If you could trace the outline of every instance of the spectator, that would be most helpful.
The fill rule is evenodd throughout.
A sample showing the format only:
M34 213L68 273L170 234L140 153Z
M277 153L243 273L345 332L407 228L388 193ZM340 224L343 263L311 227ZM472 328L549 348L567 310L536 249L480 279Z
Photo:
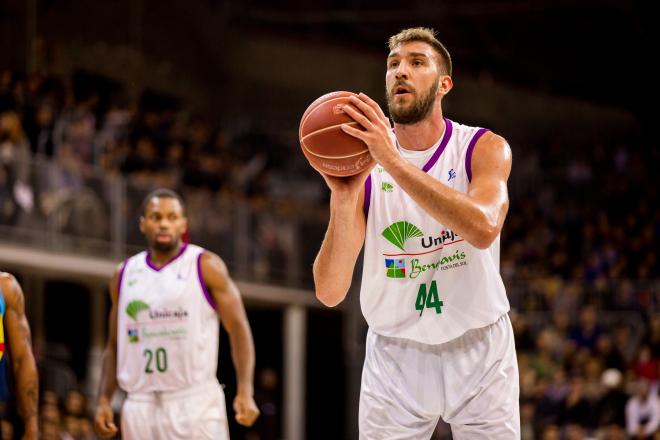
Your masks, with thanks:
M595 353L599 358L603 360L604 368L609 369L614 369L620 371L624 371L626 368L626 362L622 354L614 344L611 335L607 333L603 333L598 338L596 342Z
M622 374L619 370L613 369L608 369L603 372L602 377L602 382L605 392L597 404L595 412L596 417L595 424L602 432L610 432L610 436L614 436L613 432L618 431L623 432L623 428L626 426L625 421L625 408L628 397L622 389Z
M632 368L637 377L640 378L646 379L653 384L657 384L660 366L660 361L656 358L652 357L652 352L649 345L644 344L640 347L638 355L633 363Z
M572 425L577 425L584 426L589 422L591 415L591 408L587 400L584 395L584 382L582 377L576 376L570 379L569 392L559 408L559 419L561 424L565 426Z
M634 396L630 398L626 405L626 432L635 440L644 440L651 439L654 434L660 429L660 402L657 394L651 393L651 383L646 379L641 379L635 384L636 391Z
M50 102L44 101L38 104L31 121L27 126L27 131L32 153L37 157L52 158L55 154L55 147L53 133L55 118L55 110Z
M588 303L580 309L578 323L572 330L570 334L570 339L575 343L578 348L586 348L590 350L595 348L597 339L600 335L601 331L597 323L596 307Z
M30 148L19 118L15 112L0 113L0 217L4 223L15 224L23 212L29 213L33 207L33 192L30 186Z

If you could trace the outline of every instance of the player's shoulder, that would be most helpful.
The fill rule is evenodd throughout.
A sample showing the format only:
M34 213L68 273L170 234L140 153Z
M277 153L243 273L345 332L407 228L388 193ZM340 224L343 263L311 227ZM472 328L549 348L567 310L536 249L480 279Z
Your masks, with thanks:
M7 272L0 272L0 289L4 302L10 309L16 301L22 301L22 292L18 283L17 279L11 274Z
M200 252L200 265L202 266L202 270L214 270L224 273L228 270L224 261L219 255L212 251L202 248Z
M477 175L483 172L490 174L494 171L506 176L510 173L512 158L511 148L505 138L495 133L489 131L482 134L480 139L476 142L469 166L472 174Z
M501 161L502 160L507 161L511 161L511 149L506 139L502 136L491 131L486 131L477 141L474 148L475 150L475 157L481 157L485 159Z
M11 274L7 272L0 272L0 288L4 291L9 291L10 289L13 290L13 287L17 281L15 277Z
M495 147L508 148L508 143L506 139L502 136L490 130L486 130L477 142L477 146L479 143L483 144L487 144L491 145Z

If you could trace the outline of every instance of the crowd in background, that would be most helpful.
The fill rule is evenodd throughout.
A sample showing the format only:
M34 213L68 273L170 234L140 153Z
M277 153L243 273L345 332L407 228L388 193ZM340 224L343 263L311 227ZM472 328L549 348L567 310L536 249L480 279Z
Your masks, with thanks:
M176 99L146 91L134 102L128 102L119 86L96 76L80 73L64 79L36 74L21 78L5 70L0 76L0 224L35 230L57 231L69 236L108 241L113 231L112 216L119 210L129 245L143 246L137 223L142 198L156 187L170 187L182 193L187 202L193 240L220 252L234 270L236 259L236 227L248 227L252 238L248 255L244 256L240 272L261 280L292 278L283 255L294 247L290 223L295 214L299 225L316 219L321 211L315 203L324 197L321 182L309 180L309 171L295 144L285 144L274 136L269 136L255 123L239 121L228 128L212 124L210 118L181 108ZM114 206L117 175L124 178L124 206ZM78 244L71 251L94 242L89 240L84 245ZM241 217L246 209L250 215Z
M515 153L513 172L525 185L512 189L510 210L502 236L501 271L512 302L512 317L519 359L523 439L625 439L659 438L660 422L659 378L660 374L660 262L658 258L660 223L658 187L660 180L654 168L660 158L659 147L634 136L629 139L574 146L551 141L545 146ZM86 189L93 188L92 212L103 212L109 191L102 179L124 176L135 195L132 206L126 206L127 218L134 219L143 194L161 185L183 191L190 207L192 236L205 237L209 248L220 247L233 235L235 201L244 201L252 212L251 278L262 279L291 272L291 250L299 246L298 265L309 266L320 241L326 220L322 202L326 196L320 181L297 151L296 138L266 131L249 122L231 127L216 126L208 116L192 114L173 99L145 92L139 102L127 102L112 83L83 73L65 79L35 74L23 78L7 71L0 73L0 225L36 226L61 204L66 190L76 189L76 203L82 203ZM46 392L42 400L43 430L54 424L71 437L51 437L82 439L92 436L88 421L80 410L84 396L56 398ZM305 228L305 242L293 239L291 224ZM58 165L45 173L35 171L34 162ZM231 263L237 250L226 246L219 252ZM128 228L128 240L140 241L138 230ZM110 229L101 222L101 237ZM444 438L440 427L436 438Z

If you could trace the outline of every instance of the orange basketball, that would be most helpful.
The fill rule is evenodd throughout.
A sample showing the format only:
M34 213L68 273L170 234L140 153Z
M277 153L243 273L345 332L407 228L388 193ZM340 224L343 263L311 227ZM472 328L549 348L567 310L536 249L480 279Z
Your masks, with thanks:
M299 138L302 150L304 154L312 166L319 171L328 175L342 177L354 175L371 165L373 160L365 143L343 131L340 125L345 124L360 128L360 125L356 122L342 110L342 106L348 103L352 92L340 91L326 94L315 100L307 109L302 117L299 130Z

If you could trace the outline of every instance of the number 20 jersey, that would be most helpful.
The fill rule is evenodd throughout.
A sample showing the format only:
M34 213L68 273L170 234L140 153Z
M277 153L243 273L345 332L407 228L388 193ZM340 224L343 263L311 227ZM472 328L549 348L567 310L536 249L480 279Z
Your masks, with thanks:
M499 270L499 235L489 248L482 250L471 245L462 237L433 218L412 199L382 167L376 165L365 184L365 211L367 219L361 294L360 298L362 311L372 330L385 336L405 338L428 344L440 344L456 338L471 329L483 327L493 323L509 310L509 304ZM486 130L458 124L446 119L445 130L438 143L430 149L422 152L400 150L403 157L442 183L461 193L467 193L471 177L471 158L475 143Z
M128 393L181 390L216 378L219 336L219 321L213 301L203 281L200 262L204 249L197 246L184 244L177 256L160 268L156 268L149 259L149 253L145 251L127 259L120 271L119 282L117 341L117 375L119 386Z

